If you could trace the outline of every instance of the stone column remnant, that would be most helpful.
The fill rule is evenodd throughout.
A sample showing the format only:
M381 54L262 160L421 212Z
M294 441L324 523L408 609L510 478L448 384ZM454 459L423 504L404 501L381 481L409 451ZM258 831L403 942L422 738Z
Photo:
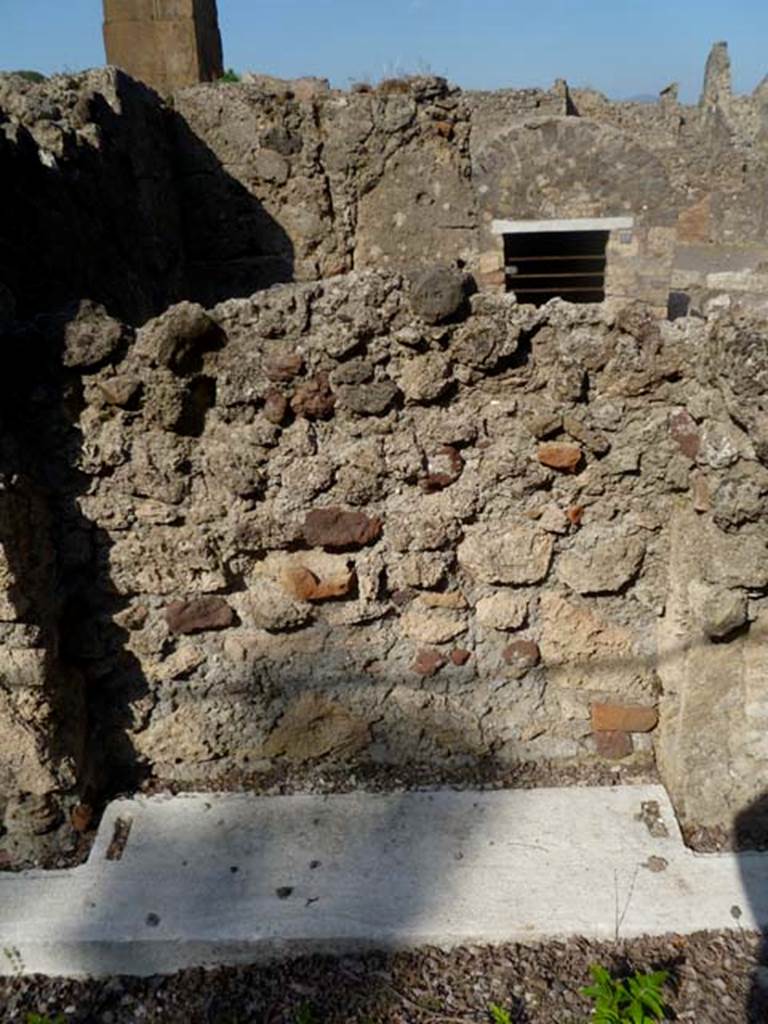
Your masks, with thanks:
M709 54L705 70L704 80L700 103L701 108L726 110L732 95L731 66L727 42L722 41L714 44Z
M223 74L222 46L215 0L104 0L104 38L108 63L119 67L164 95L184 86L215 80Z

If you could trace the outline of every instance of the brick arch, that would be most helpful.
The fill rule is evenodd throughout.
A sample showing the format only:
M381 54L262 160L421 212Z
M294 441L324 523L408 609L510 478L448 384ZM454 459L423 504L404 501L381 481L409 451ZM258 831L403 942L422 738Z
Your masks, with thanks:
M674 193L663 165L651 152L615 128L580 118L527 119L485 138L472 140L472 173L481 206L495 216L524 219L611 216L629 213L652 224L671 225L675 222L679 201Z

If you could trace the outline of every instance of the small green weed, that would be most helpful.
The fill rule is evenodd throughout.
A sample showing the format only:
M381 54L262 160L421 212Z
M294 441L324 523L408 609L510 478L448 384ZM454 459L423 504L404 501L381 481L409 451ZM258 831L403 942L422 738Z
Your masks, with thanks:
M46 1015L42 1015L34 1012L31 1012L26 1015L25 1024L66 1024L66 1018L61 1013L52 1018Z
M218 79L219 82L224 83L239 83L241 80L240 76L231 68L226 70L224 74Z
M493 1024L513 1024L513 1020L509 1012L496 1004L489 1004L489 1012L493 1022Z
M296 1012L294 1024L317 1024L312 1006L308 1003L304 1002L298 1008Z
M624 980L614 979L603 966L594 965L589 969L595 981L591 986L581 989L581 994L594 1002L591 1020L592 1024L657 1024L665 1018L665 1005L663 997L663 988L669 976L665 970L646 974L635 973Z

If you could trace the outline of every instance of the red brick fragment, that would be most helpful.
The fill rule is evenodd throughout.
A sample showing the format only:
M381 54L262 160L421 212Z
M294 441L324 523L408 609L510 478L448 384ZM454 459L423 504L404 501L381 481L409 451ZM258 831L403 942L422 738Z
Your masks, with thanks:
M611 760L620 760L632 754L634 748L631 734L620 731L613 731L611 732L593 732L593 738L597 754L601 757Z

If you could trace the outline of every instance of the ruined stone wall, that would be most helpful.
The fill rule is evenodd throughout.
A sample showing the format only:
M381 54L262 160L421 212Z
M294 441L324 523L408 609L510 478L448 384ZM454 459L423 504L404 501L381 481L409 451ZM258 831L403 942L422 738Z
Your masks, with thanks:
M518 307L511 297L467 293L458 276L435 270L410 282L395 273L372 272L274 289L205 310L187 302L148 322L133 338L92 305L63 327L61 376L49 397L58 432L69 439L50 505L59 520L57 559L72 566L62 600L64 665L83 680L89 719L82 771L90 786L150 774L169 783L234 785L284 764L431 765L434 773L481 761L647 759L654 744L671 790L687 821L722 824L761 788L766 759L761 723L767 711L760 664L768 590L764 388L767 324L721 312L708 320L657 321L636 305ZM14 604L6 618L23 625L28 615Z
M458 763L649 758L653 748L681 813L692 823L723 824L760 790L765 765L761 638L766 610L766 324L737 307L668 322L623 299L596 306L517 307L513 297L475 289L495 282L489 223L494 216L578 216L635 212L637 225L623 282L615 292L647 299L660 290L682 211L677 149L645 145L637 132L574 116L566 90L472 97L429 78L351 94L330 93L319 83L256 83L185 90L172 110L119 73L108 70L32 86L0 78L1 146L13 198L0 229L0 329L8 358L0 407L0 703L2 710L0 789L10 832L46 831L57 818L57 799L97 799L150 775L175 783L233 785L286 764L432 765L438 775ZM466 270L417 272L437 260ZM298 284L250 293L296 276Z

